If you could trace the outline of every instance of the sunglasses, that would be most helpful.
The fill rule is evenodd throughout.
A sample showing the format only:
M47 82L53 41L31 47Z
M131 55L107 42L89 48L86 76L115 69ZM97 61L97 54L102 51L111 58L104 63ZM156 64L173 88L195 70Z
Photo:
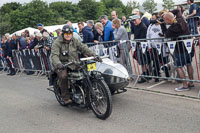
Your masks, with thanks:
M72 33L64 33L65 37L66 36L72 35Z

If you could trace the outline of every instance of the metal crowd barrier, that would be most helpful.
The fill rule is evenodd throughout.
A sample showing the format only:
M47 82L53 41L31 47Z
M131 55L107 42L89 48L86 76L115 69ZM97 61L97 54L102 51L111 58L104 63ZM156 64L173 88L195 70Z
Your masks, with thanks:
M200 82L199 68L200 64L200 56L199 52L200 46L199 47L200 42L199 39L200 35L191 35L187 36L181 36L177 38L172 38L168 39L164 38L144 39L140 39L129 41L108 42L92 43L87 44L89 48L93 50L97 55L101 56L105 55L109 55L111 60L115 62L121 63L128 71L130 77L136 77L134 85L135 87L138 82L139 78L144 78L148 82L149 79L161 79L172 80L172 81L176 80L181 82L185 81L190 82ZM184 78L180 78L177 71L177 67L182 68L184 75L188 68L189 70L189 74ZM191 73L194 77L192 79ZM200 96L200 90L198 95ZM154 46L150 45L154 44ZM190 66L191 63L191 68Z
M50 51L46 51L45 49L40 49L36 51L33 49L24 49L24 50L17 51L19 50L13 50L12 53L13 56L12 59L13 64L17 73L20 72L20 76L23 72L37 72L38 77L39 76L43 74L47 74L51 69L51 64L49 56L50 56Z

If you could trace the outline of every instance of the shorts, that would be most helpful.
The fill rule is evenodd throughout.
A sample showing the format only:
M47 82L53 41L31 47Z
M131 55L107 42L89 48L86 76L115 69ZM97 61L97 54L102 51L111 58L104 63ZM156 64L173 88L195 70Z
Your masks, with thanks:
M184 65L188 65L191 64L193 56L194 56L194 52L189 53L191 54L185 53L178 53L174 54L175 59L174 64L176 67L184 67Z
M160 55L159 54L159 58L160 62L162 65L167 64L170 62L169 57L169 56L162 57L164 56Z

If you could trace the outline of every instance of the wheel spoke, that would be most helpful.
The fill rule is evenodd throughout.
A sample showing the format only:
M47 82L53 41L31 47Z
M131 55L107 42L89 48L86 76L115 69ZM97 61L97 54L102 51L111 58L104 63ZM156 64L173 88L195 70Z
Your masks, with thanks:
M100 84L97 82L93 82L93 86L95 94L96 94L96 99L98 100L94 101L93 100L93 104L96 109L100 114L104 114L107 108L107 101L106 103L107 99L105 96L105 94L101 85L102 84Z

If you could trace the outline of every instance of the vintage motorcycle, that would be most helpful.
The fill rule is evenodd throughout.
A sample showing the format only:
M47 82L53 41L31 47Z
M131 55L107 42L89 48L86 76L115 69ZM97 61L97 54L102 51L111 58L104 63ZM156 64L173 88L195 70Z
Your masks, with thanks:
M97 118L104 120L108 118L111 114L112 110L112 100L111 93L108 86L105 82L104 79L99 71L96 71L96 64L97 62L94 57L88 57L86 58L81 58L79 62L75 61L71 62L63 66L68 70L68 76L67 76L69 84L70 84L69 90L71 98L73 102L71 104L67 105L64 102L61 97L61 92L58 84L59 80L57 74L54 72L50 74L49 75L49 81L53 88L48 88L48 90L50 90L54 92L57 100L60 104L60 105L65 106L78 106L82 108L92 109L93 113L95 114ZM78 70L74 71L75 70L71 70L67 67L71 64L76 64L79 68Z

